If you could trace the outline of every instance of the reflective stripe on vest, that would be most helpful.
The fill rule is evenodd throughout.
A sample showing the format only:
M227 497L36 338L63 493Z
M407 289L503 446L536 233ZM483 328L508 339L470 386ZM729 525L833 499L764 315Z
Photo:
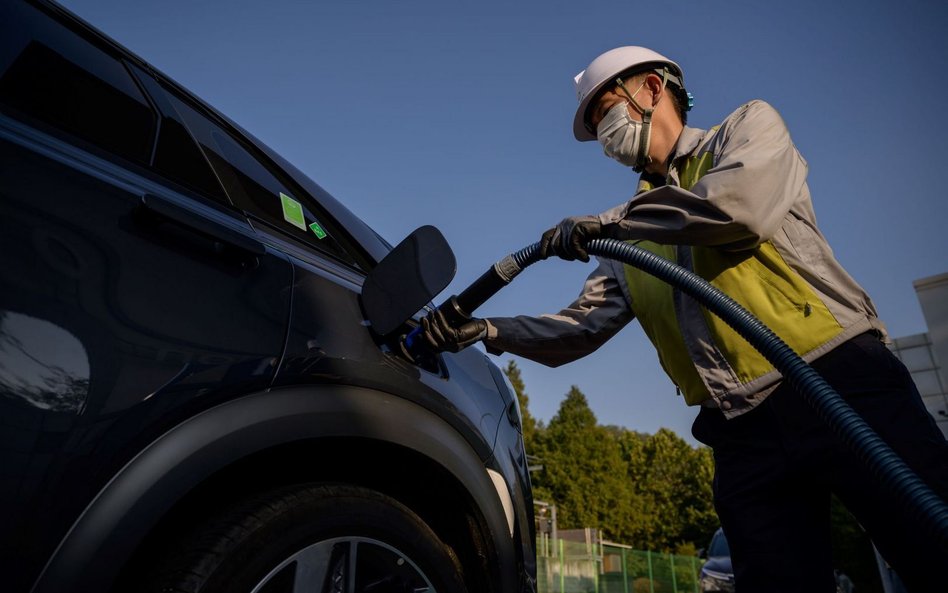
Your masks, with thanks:
M748 383L773 371L772 365L730 327L691 298L661 281L631 266L624 266L632 307L646 334L655 347L664 370L683 393L688 405L696 405L712 396L721 397ZM843 328L810 286L786 263L772 243L768 240L752 250L731 252L711 247L662 245L647 241L636 241L636 245L690 269L746 308L771 329L799 354L803 355L821 346L842 332ZM681 187L689 191L712 166L713 156L709 151L687 158L679 172ZM640 185L640 191L651 187Z

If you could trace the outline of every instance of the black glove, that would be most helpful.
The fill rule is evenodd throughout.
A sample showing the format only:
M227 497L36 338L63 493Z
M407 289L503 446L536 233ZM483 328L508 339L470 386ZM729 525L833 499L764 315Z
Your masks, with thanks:
M586 242L602 236L602 226L597 217L573 217L564 219L556 226L543 233L540 242L540 258L545 259L552 255L568 260L578 259L584 262L588 262L590 258L585 249Z
M482 319L474 318L458 327L454 327L450 325L441 311L436 309L421 320L423 330L422 335L430 347L437 352L447 351L458 352L470 345L485 338L487 334L487 323Z

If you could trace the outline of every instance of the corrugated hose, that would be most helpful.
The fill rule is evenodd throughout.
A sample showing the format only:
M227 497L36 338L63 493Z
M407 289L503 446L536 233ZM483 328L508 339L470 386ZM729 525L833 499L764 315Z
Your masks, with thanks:
M769 361L881 483L892 491L899 502L907 507L914 518L943 545L948 545L948 504L914 473L898 455L878 436L858 413L811 367L771 330L735 301L694 273L633 244L612 239L594 239L585 246L589 254L615 260L637 268L664 281L690 296L733 328ZM441 306L450 306L454 315L467 316L523 270L539 260L540 243L535 243L504 258L461 294Z

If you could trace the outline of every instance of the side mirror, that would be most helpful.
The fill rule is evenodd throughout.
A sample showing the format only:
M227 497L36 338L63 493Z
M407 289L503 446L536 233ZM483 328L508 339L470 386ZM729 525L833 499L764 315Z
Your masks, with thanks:
M697 550L697 557L700 559L707 559L707 552L705 548L701 548Z
M456 259L444 236L434 226L421 226L400 243L368 274L362 288L362 303L367 317L376 333L384 336L395 330L428 303L448 285L456 273Z

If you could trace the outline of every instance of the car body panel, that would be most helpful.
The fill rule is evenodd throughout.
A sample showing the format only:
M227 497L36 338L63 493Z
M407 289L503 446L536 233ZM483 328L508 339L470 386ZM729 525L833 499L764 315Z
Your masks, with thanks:
M518 560L507 528L500 500L486 472L470 445L449 425L430 412L399 397L369 389L337 385L281 387L229 401L185 421L154 442L123 468L82 514L52 558L34 589L34 593L105 590L133 549L173 503L209 475L250 454L293 441L355 436L399 445L432 457L462 483L479 505L498 553L499 573L508 582L516 578ZM498 590L515 591L514 583L507 582ZM319 458L308 461L318 467Z
M126 170L77 151L69 151L50 138L34 134L33 143L46 143L45 155L14 141L8 120L0 133L0 213L6 230L0 238L0 308L4 316L0 405L6 413L33 418L19 427L18 452L3 448L6 487L5 508L12 523L3 531L25 551L48 550L65 531L74 516L133 452L191 413L231 395L264 388L271 382L282 354L289 315L291 268L283 254L272 252L256 258L251 270L244 256L217 255L210 240L166 223L153 226L137 222L145 193L172 195L165 189L136 179ZM236 232L253 233L245 220L220 218ZM180 258L180 249L191 249L197 257ZM71 154L61 159L54 157L57 147ZM67 483L72 495L60 496Z
M287 444L346 438L414 452L460 485L471 501L447 500L446 505L472 504L490 541L498 591L531 590L535 565L529 481L511 391L498 379L499 371L478 349L432 357L433 364L414 365L399 354L396 336L378 337L364 317L358 295L366 272L392 248L334 198L268 147L112 40L53 3L39 0L0 4L0 42L14 45L41 33L77 37L51 52L30 44L31 60L18 60L17 80L4 79L7 53L0 52L0 476L0 548L0 565L10 591L108 590L125 562L188 494L248 457ZM351 262L286 238L241 209L231 196L215 197L164 176L153 164L162 133L157 81L175 90L226 132L254 150L254 156L293 180L351 251ZM140 95L140 108L152 111L154 129L130 134L152 157L131 160L3 103L2 95L25 79L36 59L52 59L68 70L70 59L86 59L98 52L129 93ZM426 478L405 467L406 482L424 488ZM502 499L514 501L514 539ZM488 469L502 476L508 496L498 496L499 483L488 476ZM103 117L101 106L82 106L71 117L90 109Z

